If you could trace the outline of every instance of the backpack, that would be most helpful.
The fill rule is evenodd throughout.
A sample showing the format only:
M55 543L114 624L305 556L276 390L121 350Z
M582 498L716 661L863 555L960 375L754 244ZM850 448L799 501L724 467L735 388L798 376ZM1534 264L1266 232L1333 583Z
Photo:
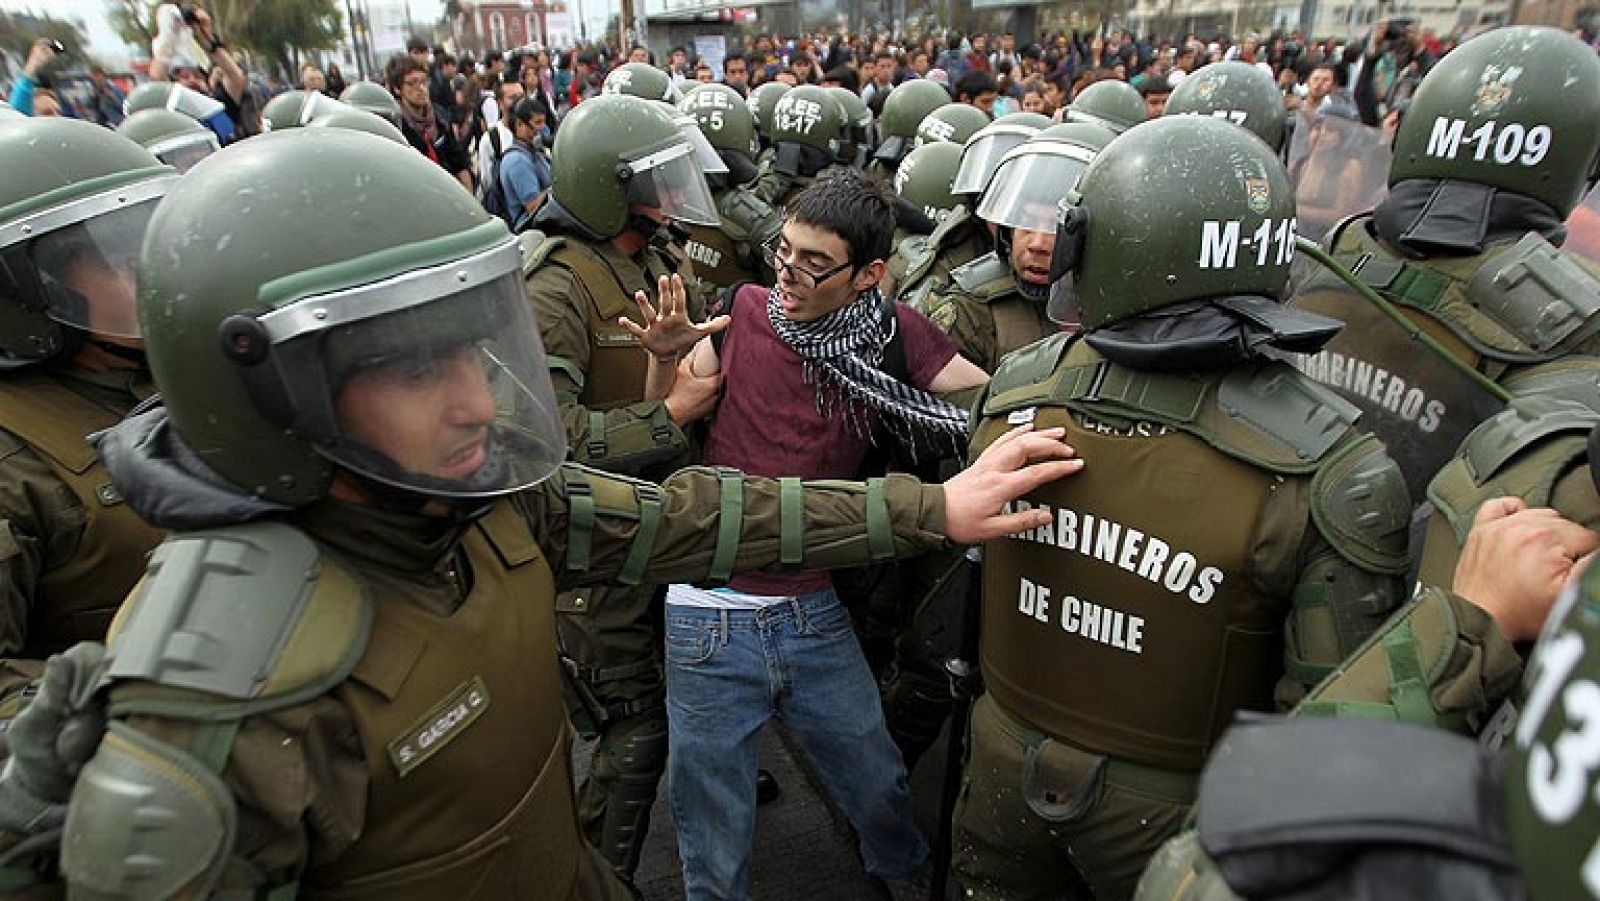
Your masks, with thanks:
M481 204L486 211L504 221L508 228L514 231L523 211L511 209L507 204L500 176L500 166L506 156L514 152L527 153L514 144L508 148L501 148L498 129L490 129L485 136L491 143L494 154L494 163L484 180Z

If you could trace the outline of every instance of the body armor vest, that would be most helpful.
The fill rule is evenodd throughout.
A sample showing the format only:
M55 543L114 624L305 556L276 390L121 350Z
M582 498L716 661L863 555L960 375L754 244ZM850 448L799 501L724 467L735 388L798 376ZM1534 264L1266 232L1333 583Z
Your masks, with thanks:
M569 237L547 259L571 272L590 336L590 358L580 402L585 407L602 410L639 402L642 398L648 362L637 338L617 324L622 315L637 317L639 311L633 293L643 290L651 299L656 296L656 278L673 270L652 251L647 248L648 272L629 262L625 265Z
M992 355L978 360L975 348L965 348L982 369L992 373L1004 356L1057 332L1059 328L1047 318L1043 303L1029 301L1017 288L1015 277L1007 263L992 252L953 270L950 276L956 287L970 299L980 305L993 333Z
M340 899L557 899L626 898L626 893L586 849L578 832L569 766L570 740L556 662L552 574L524 521L510 503L502 502L463 536L462 548L474 582L464 602L446 618L384 594L405 589L373 571L360 573L378 603L368 645L353 674L334 694L352 715L367 755L370 780L365 833L338 861L311 869L300 885L306 897Z
M1077 342L1045 380L1014 389L998 374L973 443L974 454L1018 422L1067 429L1066 441L1095 463L1080 473L1037 489L1016 504L1049 509L1052 524L986 544L981 657L987 688L998 704L1049 735L1090 751L1167 769L1198 770L1212 743L1239 709L1271 709L1273 685L1282 671L1282 633L1290 599L1265 596L1252 571L1264 507L1283 482L1283 473L1219 449L1218 436L1199 427L1225 373L1190 375L1138 373L1105 361ZM1166 416L1141 416L1116 397L1169 410Z
M993 249L993 240L983 222L976 219L965 206L959 207L937 225L933 233L926 236L912 236L902 243L900 251L906 258L904 282L897 282L898 298L920 312L926 312L928 302L932 296L949 284L952 271L981 257Z
M21 372L0 380L0 425L26 443L67 487L83 509L82 534L75 554L62 565L44 572L34 587L28 631L28 644L21 656L43 658L82 640L103 641L113 615L145 570L147 553L162 541L163 532L144 523L126 504L96 460L93 448L85 440L88 434L113 426L121 416L79 395L46 374Z

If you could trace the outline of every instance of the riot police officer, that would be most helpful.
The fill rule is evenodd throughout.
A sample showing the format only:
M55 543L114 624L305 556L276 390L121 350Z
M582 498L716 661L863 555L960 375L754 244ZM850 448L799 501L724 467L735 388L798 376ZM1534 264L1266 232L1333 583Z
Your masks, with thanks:
M973 135L963 148L961 164L953 184L956 193L968 197L967 203L942 220L930 235L909 237L899 243L889 265L888 279L901 300L925 313L927 300L947 284L950 271L983 255L993 248L993 235L987 226L975 219L971 211L1005 154L1052 123L1042 115L1023 112L1009 114L989 124Z
M1055 238L1055 273L1071 273L1071 305L1082 334L1060 333L1005 358L978 409L973 450L1016 423L1061 424L1094 465L1073 483L1047 486L1017 504L1050 512L1054 525L985 544L980 660L988 694L975 705L953 849L955 876L970 898L1129 896L1148 856L1184 822L1207 751L1237 710L1291 704L1379 624L1402 598L1407 536L1405 485L1378 441L1356 430L1354 408L1262 350L1312 348L1338 330L1338 322L1282 308L1292 254L1293 199L1282 164L1259 140L1230 125L1198 116L1152 120L1107 145L1066 198ZM1260 230L1279 243L1258 249L1233 243Z
M843 112L826 88L805 84L781 95L774 104L771 137L774 149L771 167L758 183L757 193L775 208L782 210L791 199L829 168L839 165L844 152L847 127Z
M939 107L928 114L918 125L915 133L914 146L921 146L928 143L946 141L963 146L979 131L990 123L990 118L980 110L968 104L954 103Z
M870 109L858 94L844 87L833 86L826 89L844 114L846 129L845 138L841 145L841 164L858 169L864 168L873 151L872 134L872 114Z
M130 505L157 525L181 529L158 549L111 635L104 667L81 674L102 692L112 722L80 773L61 752L86 744L39 721L62 711L45 691L17 724L0 813L7 840L66 818L60 870L72 889L107 899L221 893L396 898L621 899L629 894L580 836L570 783L568 726L558 693L553 596L561 588L650 574L694 581L736 556L735 570L772 565L798 547L808 566L860 563L885 539L900 553L938 545L941 521L958 541L1034 524L992 514L1037 479L1007 471L1030 457L1067 455L1056 435L1023 435L944 491L896 478L871 492L784 486L695 469L657 486L562 463L568 450L536 326L522 287L522 244L442 172L404 146L346 129L306 129L265 135L229 149L225 162L195 169L156 212L139 266L140 306L153 372L167 404L125 421L99 439L100 457ZM634 191L670 188L682 151L658 146L635 174ZM215 199L252 192L259 215L244 217ZM229 234L232 252L223 266L211 241L189 240L199 234ZM315 218L329 239L306 243L301 225ZM726 530L715 521L732 504L744 513ZM353 187L349 172L367 172L374 182ZM1058 478L1066 464L1050 463L1039 474Z
M143 571L145 554L160 541L160 533L138 520L95 458L84 437L114 424L151 391L136 314L133 264L153 208L178 180L178 174L128 138L83 121L63 118L32 118L0 126L0 279L0 438L0 636L0 656L41 659L77 641L101 639L119 602ZM215 235L199 239L214 247Z
M658 280L680 273L678 258L663 247L671 222L716 228L720 219L693 149L665 104L613 91L579 105L564 121L553 147L553 185L533 219L546 236L529 257L526 289L549 356L550 370L577 460L614 473L660 475L690 462L683 425L705 414L714 396L714 380L686 380L689 391L657 402L643 400L648 357L618 319L637 312L635 294L654 295ZM580 814L587 837L627 877L636 866L667 752L661 644L655 585L640 585L642 572L628 572L625 586L569 592L558 597L558 624L574 722L582 734L599 736L594 765L582 792Z
M901 161L914 147L918 126L930 113L954 102L948 92L937 83L923 79L905 81L891 90L884 101L879 122L879 142L867 171L876 177L886 178L893 173Z
M1055 209L1095 157L1115 136L1106 129L1081 122L1048 127L1010 152L998 166L979 203L976 216L996 228L995 250L951 271L951 285L925 302L928 317L950 335L970 361L992 373L1003 357L1058 330L1044 309L1050 293L1050 261L1054 245Z
M726 293L728 289L745 282L769 283L774 276L764 263L762 249L775 240L782 223L779 214L751 190L758 174L755 156L757 145L755 123L744 100L733 88L718 84L704 84L690 90L679 105L680 111L692 116L729 171L725 173L706 175L722 222L718 227L691 226L684 247L700 278Z
M401 114L398 103L392 94L379 85L366 81L357 81L345 89L338 99L351 106L371 112L382 117L398 128Z
M917 147L904 159L894 175L893 184L897 196L910 204L931 221L940 222L966 206L967 198L954 192L954 180L959 168L962 152L961 145L940 141ZM896 244L900 244L907 235L897 233Z
M1252 64L1236 61L1224 61L1207 65L1180 81L1169 98L1163 115L1205 115L1229 121L1254 133L1276 152L1283 152L1288 139L1288 116L1281 95L1271 76Z
M201 160L220 149L215 134L191 117L163 108L152 108L139 111L127 117L115 128L118 132L151 152L159 160L183 173Z
M1064 108L1063 121L1096 124L1119 135L1147 119L1147 110L1143 99L1135 88L1123 81L1107 79L1089 85Z
M273 97L262 109L261 115L263 132L301 127L305 126L324 109L331 109L336 102L319 91L290 90Z
M1347 320L1347 333L1298 363L1306 373L1337 390L1363 411L1363 423L1381 437L1402 466L1416 504L1431 479L1475 425L1502 408L1501 394L1556 393L1592 406L1600 346L1600 282L1593 265L1558 251L1564 220L1600 176L1600 61L1581 41L1554 29L1514 27L1481 34L1445 57L1423 80L1395 137L1388 195L1372 210L1336 225L1323 242L1330 253L1403 313L1410 326L1400 328L1332 276L1319 275L1297 286L1294 305ZM1445 353L1421 352L1413 329L1435 339Z

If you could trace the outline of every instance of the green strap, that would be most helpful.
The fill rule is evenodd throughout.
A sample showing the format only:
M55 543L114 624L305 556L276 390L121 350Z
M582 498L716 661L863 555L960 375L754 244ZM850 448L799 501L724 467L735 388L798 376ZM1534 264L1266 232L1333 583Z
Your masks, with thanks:
M242 722L239 718L212 722L198 722L188 748L189 752L212 771L220 775L223 771L231 754L235 739Z
M651 556L654 542L662 520L663 506L661 491L655 486L645 483L638 483L634 486L639 505L639 523L627 558L617 577L618 582L625 585L636 585L642 581Z
M742 476L737 470L719 470L720 501L719 506L719 524L717 540L708 576L712 581L725 582L732 574L742 532L744 499L744 482Z
M1297 715L1339 718L1354 717L1392 721L1397 718L1395 709L1387 704L1351 701L1304 701L1294 709Z
M1328 677L1335 669L1335 665L1310 663L1295 657L1285 657L1284 664L1284 674L1293 681L1305 686L1316 686Z
M565 568L570 571L585 571L589 568L592 534L596 521L596 507L592 488L581 471L569 467L564 471L569 512Z
M1433 310L1451 283L1449 278L1426 268L1407 264L1395 278L1388 289L1407 305L1424 310Z
M803 485L801 479L793 477L779 478L780 494L780 563L786 567L799 566L804 562L804 510Z
M585 446L589 459L596 459L604 458L608 451L608 443L606 439L606 421L604 412L597 410L591 410L588 416L589 428Z
M1381 641L1391 676L1389 693L1396 715L1401 721L1427 726L1437 725L1437 721L1424 678L1424 666L1409 618L1399 622L1382 637Z
M880 561L893 558L895 554L892 527L885 492L885 479L880 477L867 480L866 518L869 547L873 561Z
M547 355L547 365L553 371L559 371L567 375L574 383L577 389L581 391L585 385L586 381L585 374L574 361L557 355Z

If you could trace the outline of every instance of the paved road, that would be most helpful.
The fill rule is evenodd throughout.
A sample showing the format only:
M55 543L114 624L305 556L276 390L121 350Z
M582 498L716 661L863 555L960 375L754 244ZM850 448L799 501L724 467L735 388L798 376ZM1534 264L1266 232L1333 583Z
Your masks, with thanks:
M751 896L754 901L880 901L885 897L862 869L854 843L807 781L788 751L770 727L763 740L762 765L777 775L783 794L774 802L759 809L751 871ZM635 882L647 901L675 901L684 897L677 855L676 835L671 826L664 783L654 808L651 829ZM580 742L575 746L576 768L581 772L587 765L588 745Z

